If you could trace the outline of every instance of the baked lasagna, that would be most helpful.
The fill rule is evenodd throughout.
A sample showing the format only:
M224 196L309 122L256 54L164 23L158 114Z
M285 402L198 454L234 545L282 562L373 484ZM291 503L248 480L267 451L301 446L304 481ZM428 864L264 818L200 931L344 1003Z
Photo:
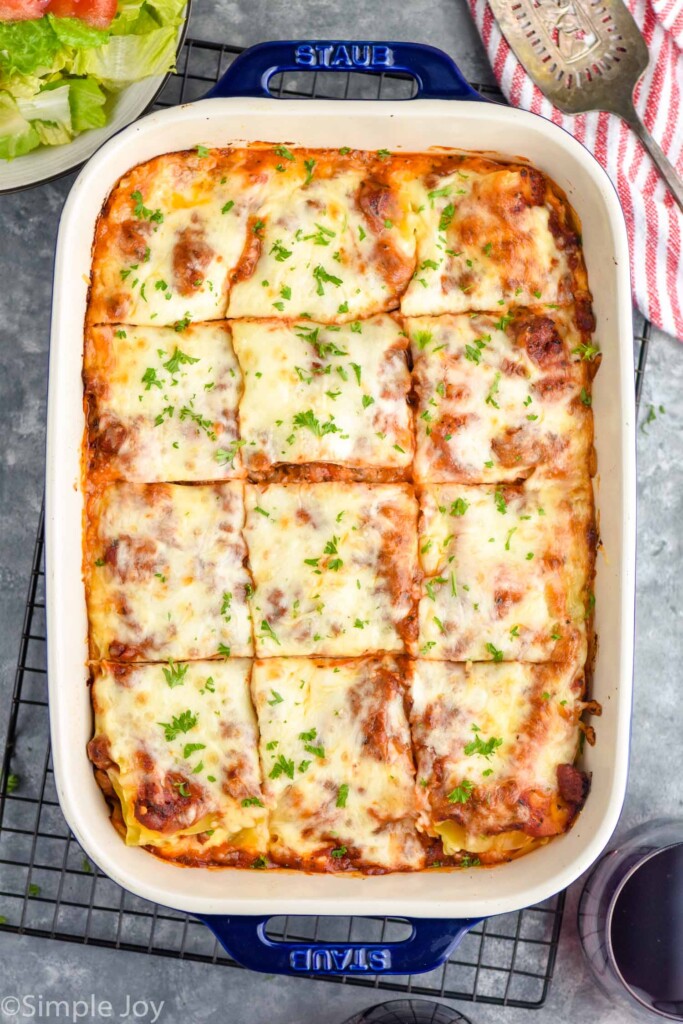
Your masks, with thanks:
M130 170L114 187L97 222L84 344L83 550L94 732L87 751L124 842L183 865L367 873L492 865L525 853L569 829L586 799L590 780L576 763L583 739L594 740L584 715L600 710L586 699L593 645L593 580L598 539L594 503L592 381L600 362L577 218L558 187L533 166L457 152L403 154L256 144L245 148L197 149L158 157Z

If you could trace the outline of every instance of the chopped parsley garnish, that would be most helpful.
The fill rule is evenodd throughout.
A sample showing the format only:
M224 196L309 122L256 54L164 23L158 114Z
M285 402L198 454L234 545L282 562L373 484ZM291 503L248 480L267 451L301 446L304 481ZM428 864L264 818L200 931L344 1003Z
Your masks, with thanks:
M285 701L281 694L273 689L271 689L272 699L268 700L267 702L270 706L274 706Z
M346 807L346 804L349 792L349 785L345 783L339 786L336 804L337 807L342 808Z
M455 212L455 208L452 202L450 203L442 210L439 222L439 231L446 231L452 222Z
M239 449L247 443L246 440L240 440L236 439L229 442L228 448L221 448L217 449L214 455L214 459L220 465L230 464L234 469L234 460Z
M275 259L280 262L284 262L292 255L292 251L285 248L282 244L280 240L276 240L273 244L270 251L270 255L275 255Z
M280 145L275 147L275 153L279 156L289 161L294 161L295 158L291 151L284 145Z
M196 149L198 157L203 158L207 157L209 154L209 149L205 146L197 143Z
M276 779L284 774L292 780L294 777L295 766L293 761L280 754L274 764L269 774L270 779Z
M169 687L172 688L183 684L185 680L185 676L189 667L187 663L183 665L174 663L173 659L169 658L168 664L168 668L163 667L163 673Z
M303 184L305 188L308 185L312 179L315 166L316 166L316 161L312 158L308 160L304 160L304 164L306 171L306 178Z
M479 755L488 760L499 746L501 746L503 742L502 738L495 737L491 737L487 740L482 740L477 726L473 725L472 729L475 733L474 739L464 746L464 752L466 756Z
M177 716L173 716L171 723L158 723L164 730L166 742L171 742L181 733L185 733L191 730L197 723L197 716L189 709Z
M581 344L572 350L572 354L578 354L583 360L592 361L599 352L599 348L593 345L588 343L584 344Z
M256 806L259 807L265 807L261 800L257 797L246 797L241 802L241 806L244 807Z
M449 510L450 514L457 517L463 516L466 512L469 506L469 502L465 499L460 497L453 501Z
M167 369L170 374L174 375L178 373L181 365L189 365L194 364L200 361L198 357L191 357L176 347L170 359L163 363L164 368Z
M335 858L340 858L344 856L347 852L347 847L342 845L342 846L335 848L331 850L331 856Z
M145 390L150 391L153 386L162 389L163 385L163 381L157 378L157 374L155 368L147 368L141 379L141 383L145 384Z
M375 402L374 398L368 395L362 395L362 402L363 408L367 408Z
M507 514L507 503L505 497L501 489L496 489L494 496L497 511L501 514Z
M138 189L130 194L134 202L133 214L137 219L146 220L155 223L161 224L164 219L164 215L160 209L153 210L144 206L142 194Z
M183 751L183 757L187 759L195 752L204 749L206 745L202 743L189 743L185 745Z
M322 265L318 265L313 271L313 275L317 283L316 290L317 294L321 296L325 294L324 287L323 288L324 283L329 283L337 287L342 286L342 279L328 273Z
M481 337L474 339L473 344L465 344L465 358L476 365L480 364L482 353L486 346L491 340L491 335L486 335Z
M228 200L223 206L221 210L221 214L226 214L234 207L235 203L233 200Z
M327 434L339 432L340 428L335 425L331 419L322 424L319 421L312 410L308 410L294 415L293 420L295 427L304 428L309 429L316 437L321 437Z
M444 187L432 190L428 192L428 198L433 209L434 203L434 199L439 198L445 198L449 196L452 190L451 186L444 186Z
M508 314L503 314L500 318L495 324L494 322L494 328L504 332L509 324L513 321L513 316Z
M479 866L481 862L479 858L475 856L466 855L462 857L459 863L459 866L464 867L470 867Z
M517 527L513 527L508 531L505 543L505 550L508 551L510 550L510 544L512 537L517 530Z
M432 340L433 336L431 331L424 330L414 331L414 340L418 346L419 350L423 351Z
M386 149L381 149L377 151L377 156L383 160L391 157L390 151Z
M304 750L308 753L312 754L317 757L323 759L325 758L325 751L324 746L320 745L313 745L308 743L304 745Z
M485 404L490 405L499 410L499 406L495 399L495 395L498 393L501 376L501 372L496 372L494 378L485 400Z
M580 397L582 404L587 407L591 407L592 403L592 399L584 387L582 387Z
M191 318L189 312L182 318L173 324L174 329L176 333L180 333L187 329L191 322Z
M231 647L223 643L219 643L217 650L217 653L221 655L226 659L230 657L231 653Z
M501 662L503 659L503 651L496 648L492 642L486 642L485 648L492 657L494 662Z
M474 786L468 779L464 779L461 784L452 790L447 796L447 800L452 803L466 803L471 797Z
M281 646L279 639L266 619L261 621L261 633L259 637L261 639L270 638L279 646Z

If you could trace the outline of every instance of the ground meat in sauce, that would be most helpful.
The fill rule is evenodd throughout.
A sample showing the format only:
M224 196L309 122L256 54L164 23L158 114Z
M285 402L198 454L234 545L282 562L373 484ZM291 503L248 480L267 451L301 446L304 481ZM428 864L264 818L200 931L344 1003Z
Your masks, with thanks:
M127 437L127 429L121 422L113 421L94 435L94 443L100 452L109 455L114 455L118 454Z
M214 255L214 250L207 244L203 231L195 226L191 225L179 233L173 251L173 271L175 288L183 295L188 295L194 292L203 284L205 272Z
M557 767L558 788L563 799L569 803L580 805L586 799L590 784L590 780L587 774L570 764L562 764Z
M124 256L139 261L145 260L148 252L148 239L152 231L152 226L149 222L138 220L126 220L121 223L119 231L119 248Z
M257 220L250 217L247 226L247 233L244 246L238 262L231 276L232 283L236 284L240 281L249 279L253 275L261 255L262 239L255 231Z
M168 773L162 782L156 779L145 780L138 788L134 809L136 819L147 828L164 833L171 833L190 826L200 815L202 810L201 793L198 787L178 773Z

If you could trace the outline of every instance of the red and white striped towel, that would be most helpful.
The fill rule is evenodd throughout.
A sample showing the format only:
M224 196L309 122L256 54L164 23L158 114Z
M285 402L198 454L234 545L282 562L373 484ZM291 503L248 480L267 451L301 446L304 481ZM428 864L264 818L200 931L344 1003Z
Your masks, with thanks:
M627 125L614 115L604 112L573 116L564 115L552 105L532 83L501 34L486 0L467 0L502 91L512 105L541 114L567 129L598 158L617 188L626 219L630 247L634 300L642 312L657 326L683 340L683 214L667 190L647 152ZM650 63L634 94L636 110L679 172L683 176L683 0L625 0L649 47Z

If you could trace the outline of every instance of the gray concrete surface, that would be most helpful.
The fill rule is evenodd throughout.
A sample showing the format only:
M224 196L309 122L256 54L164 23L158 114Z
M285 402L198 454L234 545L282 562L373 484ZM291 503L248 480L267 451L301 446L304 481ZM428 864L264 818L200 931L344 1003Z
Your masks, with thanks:
M683 800L680 685L683 660L681 526L683 519L683 452L682 435L683 351L679 343L655 332L651 346L640 419L643 423L650 405L667 410L638 434L639 476L639 549L635 712L629 790L619 830L656 815L680 814ZM53 250L59 215L71 181L67 180L0 200L0 729L10 693L34 535L43 489L45 409L49 320ZM109 999L116 1019L125 1011L126 997L164 1002L158 1019L165 1024L226 1020L230 1024L312 1024L321 1017L333 1024L377 1000L374 992L300 980L289 980L164 959L0 934L0 996L33 994L44 999ZM463 0L415 0L411 3L350 0L336 5L322 0L196 0L191 30L196 37L247 45L271 37L342 35L423 40L445 48L472 79L491 80L491 74ZM570 894L554 983L546 1007L531 1016L540 1024L588 1020L597 1024L621 1024L626 1016L597 992L582 963L575 930L576 884ZM473 1022L516 1024L531 1017L528 1011L459 1004ZM0 1022L23 1020L4 1009L0 1000Z

